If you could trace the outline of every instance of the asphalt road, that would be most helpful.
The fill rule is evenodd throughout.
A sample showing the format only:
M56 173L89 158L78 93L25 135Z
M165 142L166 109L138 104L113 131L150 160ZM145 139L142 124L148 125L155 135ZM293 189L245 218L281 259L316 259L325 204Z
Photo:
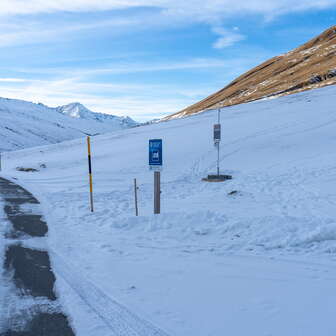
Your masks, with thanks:
M4 278L9 281L12 288L7 294L6 303L11 308L6 310L8 313L1 317L0 336L75 336L74 332L65 313L63 312L54 289L56 279L51 266L48 250L38 250L29 246L29 240L34 239L44 240L48 232L48 227L42 215L34 212L38 212L39 201L30 193L19 185L0 177L0 196L5 202L4 211L7 218L2 219L6 226L5 239L6 243L5 258L3 266Z

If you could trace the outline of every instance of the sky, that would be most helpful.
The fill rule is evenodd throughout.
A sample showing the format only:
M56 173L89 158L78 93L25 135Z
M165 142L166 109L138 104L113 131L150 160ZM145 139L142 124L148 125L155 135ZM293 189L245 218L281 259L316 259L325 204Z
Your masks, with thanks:
M271 57L287 52L312 38L336 23L336 0L241 0L103 0L0 0L0 96L38 102L54 107L78 101L93 111L119 115L127 115L139 121L144 121L174 113L202 99L220 89L241 74Z

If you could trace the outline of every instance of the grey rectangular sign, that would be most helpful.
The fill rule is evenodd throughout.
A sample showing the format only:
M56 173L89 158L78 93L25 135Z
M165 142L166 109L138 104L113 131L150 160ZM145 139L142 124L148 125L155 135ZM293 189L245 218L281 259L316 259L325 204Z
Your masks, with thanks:
M221 138L221 124L215 124L214 127L214 142L220 142Z

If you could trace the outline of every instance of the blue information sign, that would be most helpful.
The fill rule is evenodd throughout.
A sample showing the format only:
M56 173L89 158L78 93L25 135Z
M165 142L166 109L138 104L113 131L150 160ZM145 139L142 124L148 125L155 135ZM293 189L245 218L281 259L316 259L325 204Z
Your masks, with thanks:
M152 166L162 166L162 139L153 139L149 140L149 165Z

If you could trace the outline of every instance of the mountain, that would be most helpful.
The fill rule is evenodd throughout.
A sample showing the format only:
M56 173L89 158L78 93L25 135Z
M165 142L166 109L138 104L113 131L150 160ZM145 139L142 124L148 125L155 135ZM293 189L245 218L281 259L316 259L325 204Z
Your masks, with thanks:
M20 149L42 145L52 144L67 140L83 137L87 135L93 135L105 133L131 127L135 122L129 118L123 118L94 113L88 110L83 106L79 104L82 108L78 110L81 117L77 118L70 117L66 112L60 113L62 108L51 108L40 103L36 104L26 101L4 98L0 98L0 152ZM63 107L64 111L70 111L70 108L67 110ZM82 113L87 117L82 117Z
M283 55L272 58L242 75L222 89L199 102L163 119L165 120L182 117L194 114L208 109L212 109L244 103L264 98L276 97L295 93L329 85L336 83L336 26L333 26L317 37L297 48Z
M71 117L80 119L89 120L106 123L110 126L116 128L116 129L133 127L139 124L129 117L122 117L101 113L93 112L81 104L77 102L75 103L71 103L67 105L61 106L56 108L57 111Z

